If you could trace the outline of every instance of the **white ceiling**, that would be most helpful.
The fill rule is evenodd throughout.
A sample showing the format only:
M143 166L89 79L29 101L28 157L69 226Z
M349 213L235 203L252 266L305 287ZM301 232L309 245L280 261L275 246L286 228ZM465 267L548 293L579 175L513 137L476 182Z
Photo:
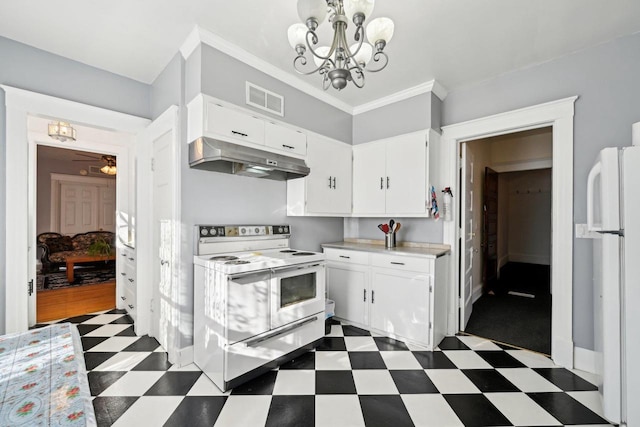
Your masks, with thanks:
M434 79L450 91L509 71L556 58L625 35L640 31L640 0L533 0L378 0L372 17L388 16L396 22L395 36L386 49L390 59L390 65L382 72L368 75L365 89L356 89L351 85L340 93L329 88L330 95L351 106L361 105ZM24 0L0 2L0 35L103 69L147 83L151 83L178 50L195 25L214 33L252 54L317 88L321 87L320 76L298 76L292 69L294 54L287 41L286 31L290 24L298 21L295 0L114 0L107 2L79 0Z

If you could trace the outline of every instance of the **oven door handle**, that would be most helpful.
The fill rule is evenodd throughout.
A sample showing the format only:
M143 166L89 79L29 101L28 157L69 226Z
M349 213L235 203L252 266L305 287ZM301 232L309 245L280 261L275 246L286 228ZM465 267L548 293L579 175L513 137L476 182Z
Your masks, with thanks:
M281 268L277 268L271 269L272 273L275 275L301 270L319 268L325 267L323 263L309 263L311 264L299 265L295 266L286 268L286 267Z
M315 321L319 318L316 315L315 317L307 319L303 321L287 327L283 329L273 333L266 335L262 337L244 342L247 347L252 347L257 345L263 342L280 336L286 334L307 324Z
M260 271L255 271L244 273L235 274L227 276L228 280L242 285L245 284L255 283L257 281L270 279L270 270L258 270Z

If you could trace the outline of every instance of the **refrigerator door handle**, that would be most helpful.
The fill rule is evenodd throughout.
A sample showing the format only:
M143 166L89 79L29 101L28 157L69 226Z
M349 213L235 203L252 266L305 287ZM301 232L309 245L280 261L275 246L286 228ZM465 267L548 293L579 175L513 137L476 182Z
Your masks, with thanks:
M595 209L594 202L594 189L596 177L600 176L602 172L602 163L598 161L593 167L589 173L588 177L587 186L587 225L588 231L601 231L603 228L594 226L594 213Z

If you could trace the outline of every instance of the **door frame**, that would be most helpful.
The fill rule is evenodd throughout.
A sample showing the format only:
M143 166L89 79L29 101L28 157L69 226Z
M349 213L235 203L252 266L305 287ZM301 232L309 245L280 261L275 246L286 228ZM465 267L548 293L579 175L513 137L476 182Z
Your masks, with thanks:
M35 200L30 200L29 194L35 194L35 149L37 144L52 145L60 147L113 154L123 161L122 167L133 173L135 135L146 127L150 121L146 119L0 84L5 93L6 117L6 181L12 184L6 188L6 198L5 219L5 254L19 254L6 263L4 279L5 287L5 333L26 331L29 326L29 303L36 300L28 297L26 290L27 283L35 273L35 250L36 246L35 225ZM35 134L28 129L29 117L52 118L63 118L72 123L123 133L123 141L93 141L80 139L75 142L54 142L46 133ZM116 210L128 206L124 198L129 194L128 181L123 173L117 180ZM138 236L140 242L148 242L149 236ZM132 136L126 142L126 134Z
M574 349L572 333L573 299L573 161L573 121L576 97L575 96L485 117L443 127L442 146L447 153L448 165L448 172L443 174L451 184L454 195L461 187L459 174L460 162L460 146L463 142L538 128L551 126L553 138L552 181L552 226L551 287L553 296L552 309L552 329L551 358L557 365L572 368L574 364ZM453 202L453 221L444 222L444 243L450 244L453 255L450 270L453 280L449 292L448 334L453 334L459 331L459 318L458 314L460 281L460 272L457 267L460 257L460 228L456 225L462 208Z

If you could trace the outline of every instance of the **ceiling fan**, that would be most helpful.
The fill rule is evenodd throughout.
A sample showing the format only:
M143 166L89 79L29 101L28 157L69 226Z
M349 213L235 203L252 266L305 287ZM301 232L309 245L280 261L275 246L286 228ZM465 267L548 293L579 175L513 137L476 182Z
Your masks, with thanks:
M116 162L116 157L111 155L102 155L98 158L88 154L74 153L79 156L88 157L87 159L75 159L71 161L80 162L92 162L101 161L107 164L100 168L101 172L108 175L114 175L117 173Z

